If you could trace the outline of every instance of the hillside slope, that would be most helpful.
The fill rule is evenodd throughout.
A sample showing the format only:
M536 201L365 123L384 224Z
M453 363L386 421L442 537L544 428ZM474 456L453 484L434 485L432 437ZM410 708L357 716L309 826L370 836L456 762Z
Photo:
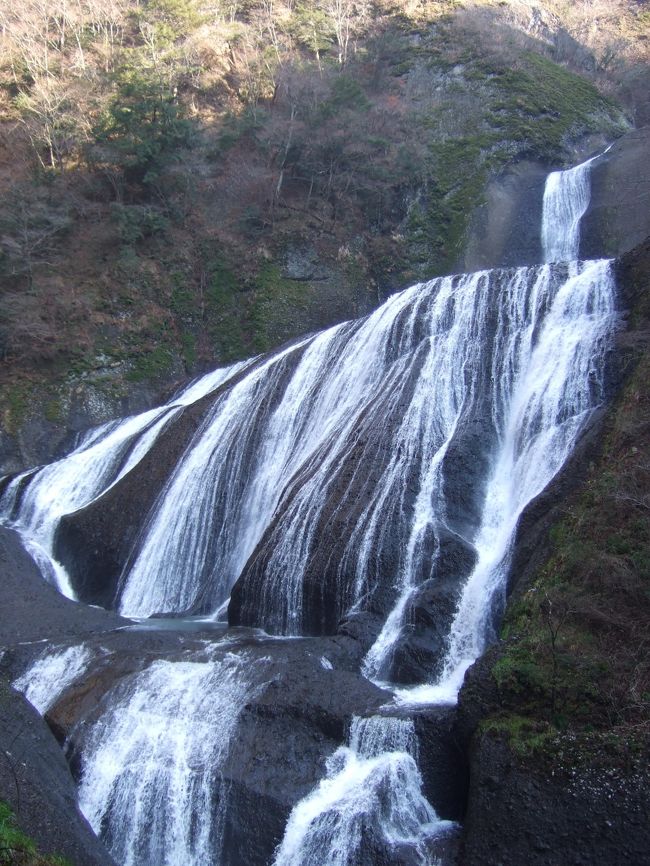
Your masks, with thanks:
M424 277L454 270L463 257L468 216L483 199L488 180L524 158L548 166L575 161L579 154L647 119L648 13L638 3L592 4L571 10L556 2L378 4L337 2L207 4L196 0L81 0L74 7L23 0L2 13L2 63L0 72L0 349L4 361L0 378L4 471L52 458L76 430L151 403L161 392L201 369L266 350L300 333L367 312L389 292Z

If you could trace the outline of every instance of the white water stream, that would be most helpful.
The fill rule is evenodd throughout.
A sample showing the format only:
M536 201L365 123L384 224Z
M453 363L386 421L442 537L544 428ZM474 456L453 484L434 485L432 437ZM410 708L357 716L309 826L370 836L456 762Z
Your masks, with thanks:
M499 379L491 410L498 437L484 499L481 523L474 541L478 561L464 585L451 627L441 673L435 682L408 689L394 689L397 704L455 704L465 673L494 635L495 615L503 608L511 550L517 523L525 507L548 485L570 454L586 422L602 398L604 359L616 325L614 281L608 261L576 263L579 244L578 222L589 204L589 162L568 172L556 172L548 178L544 199L542 231L546 261L571 260L566 281L554 287L551 267L539 268L532 283L520 271L499 304L496 342L499 348L493 357L492 380ZM355 863L354 854L364 835L360 829L368 816L381 812L375 798L382 785L376 777L402 759L387 742L377 755L366 755L353 739L350 748L340 749L329 762L325 779L293 809L274 866L314 866L321 861L343 866ZM400 594L363 666L367 677L379 676L401 636L407 604L416 586L416 573L408 569L399 576ZM432 503L441 504L432 494L439 476L440 457L436 455L424 477L408 544L410 566L424 525L436 519ZM408 811L410 821L399 815L400 833L411 834L416 863L434 864L415 840L426 826L434 836L444 828L414 802ZM401 779L391 779L389 804L402 803L417 790L407 772ZM389 737L393 720L379 717L376 723L379 736ZM391 818L383 814L379 825L391 828Z
M283 840L276 853L272 866L352 866L361 848L372 840L378 851L398 850L405 845L412 851L413 865L434 866L428 848L429 842L453 828L452 822L440 820L422 792L422 780L417 764L417 742L412 721L387 717L375 716L367 719L353 718L348 745L341 747L328 759L326 776L314 791L296 805L289 818Z
M213 391L245 366L245 362L212 372L192 383L164 406L118 421L110 422L90 431L70 454L54 463L20 475L13 479L0 499L0 522L20 532L24 544L39 566L44 576L69 598L75 598L75 593L63 566L54 558L53 549L54 537L60 518L88 504L107 490L135 466L151 448L169 421L186 406Z
M79 805L95 831L103 837L119 866L204 866L219 862L228 792L219 773L236 733L237 720L247 701L251 699L250 664L244 653L219 660L178 662L156 661L146 670L122 681L109 695L108 707L95 724L83 753Z
M24 694L27 699L41 714L45 713L58 699L74 681L84 673L92 657L92 653L82 645L54 651L50 649L34 662L27 671L13 682L13 686Z

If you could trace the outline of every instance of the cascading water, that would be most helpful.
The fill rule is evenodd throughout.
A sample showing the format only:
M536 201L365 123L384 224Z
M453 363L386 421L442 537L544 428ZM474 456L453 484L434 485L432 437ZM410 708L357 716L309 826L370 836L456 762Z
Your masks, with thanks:
M434 688L422 687L409 696L426 701L455 699L466 670L481 653L494 633L495 612L503 609L510 550L518 520L524 509L548 484L565 462L591 413L603 398L604 359L615 319L613 279L608 261L599 261L573 267L575 273L559 289L538 332L534 319L511 346L512 353L527 355L525 365L512 363L513 379L509 392L508 409L502 416L500 445L495 455L494 467L487 485L481 526L475 541L477 564L465 585L450 631L448 650L440 677ZM513 310L503 309L503 316L511 316Z
M611 145L600 154L570 169L549 173L544 188L541 234L543 256L544 262L574 261L579 259L580 236L580 223L589 206L591 195L590 173L592 164L609 151Z
M545 262L568 261L578 260L579 255L580 221L588 208L590 196L590 160L566 171L555 171L548 176L545 186L543 202L542 231L542 248Z
M525 507L544 489L566 461L593 410L603 399L604 359L616 324L614 283L609 261L568 264L565 281L554 282L554 267L537 269L534 281L528 283L522 270L508 285L507 293L500 298L491 376L498 383L491 400L493 426L497 434L479 527L474 539L477 561L464 586L450 630L441 672L436 682L409 689L394 689L396 703L455 703L465 672L485 648L494 631L496 615L503 607L511 549L517 523ZM364 806L357 811L349 801L366 803L375 789L366 763L358 766L357 751L341 751L338 768L333 757L321 784L293 809L274 866L311 866L325 850L335 864L353 863ZM551 174L544 195L543 230L545 261L577 258L579 242L577 226L589 203L588 163L570 171ZM416 583L413 571L400 576L401 589L397 602L364 662L364 673L371 678L382 674L402 631L405 610ZM408 550L414 549L423 523L435 519L434 498L424 499L424 516L413 521ZM440 458L430 463L428 479L437 477ZM395 754L386 746L379 759L390 764ZM392 796L400 796L404 786L394 780L390 788ZM378 731L389 732L389 719L379 717ZM350 793L356 783L361 787L358 801ZM428 493L435 487L430 483L419 488Z
M156 661L148 669L122 682L110 695L110 706L94 725L83 752L79 804L94 830L102 836L119 866L204 866L219 862L224 813L227 806L227 787L222 784L220 772L236 730L238 717L251 695L249 663L244 652L237 656L229 654L219 660L178 662Z
M21 676L13 682L13 687L22 692L30 703L42 714L46 712L75 680L84 673L92 655L89 649L83 646L74 646L58 651L48 651L40 658Z
M76 597L65 570L53 555L54 536L61 517L82 507L107 490L134 467L150 449L166 425L181 409L214 390L246 364L240 363L228 368L217 370L192 383L165 406L115 422L111 422L91 431L71 454L52 464L17 476L9 485L0 499L0 522L16 529L46 578L68 597Z
M1 501L2 515L50 556L59 518L90 503L133 470L180 408L223 386L156 501L119 579L120 610L128 615L197 610L217 616L230 600L230 620L279 634L334 633L345 619L366 614L380 624L362 667L365 677L389 683L420 589L453 578L458 589L444 649L424 686L393 690L398 702L453 703L467 668L491 640L503 601L513 539L521 513L562 467L603 396L605 357L616 322L612 273L608 261L578 262L579 221L589 202L589 162L549 177L544 199L544 266L439 278L395 295L364 321L342 324L249 365L213 373L161 409L96 430L69 458L12 481ZM223 813L228 798L218 775L253 687L244 652L201 662L158 662L114 688L82 751L81 806L122 866L211 866L219 864ZM421 865L435 863L434 841L450 829L423 796L412 722L387 715L353 720L348 743L328 758L326 778L292 809L274 866L363 866L399 850ZM58 574L58 587L72 595L64 574ZM320 669L331 672L333 664L323 655ZM35 668L22 685L40 681Z
M453 826L452 822L440 820L422 793L422 781L417 765L417 742L412 721L377 716L366 719L353 718L348 746L341 747L327 760L327 775L313 792L297 804L289 818L283 840L276 853L273 866L349 866L358 862L362 845L368 854L361 862L370 863L379 856L389 857L402 847L408 846L414 858L408 861L423 866L433 866L429 848L431 841L447 833Z

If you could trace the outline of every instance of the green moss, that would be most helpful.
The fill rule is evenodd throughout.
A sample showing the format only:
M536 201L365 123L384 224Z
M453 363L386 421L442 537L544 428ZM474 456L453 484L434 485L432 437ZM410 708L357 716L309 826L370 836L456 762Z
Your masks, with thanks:
M529 756L548 747L549 743L555 735L555 731L546 723L533 722L528 718L514 714L510 714L495 718L491 718L483 722L480 727L483 733L496 733L506 736L513 751L521 757Z
M52 423L57 423L61 421L62 415L62 409L60 401L56 398L50 400L45 404L44 411L45 418Z
M522 151L551 161L563 159L567 138L574 138L592 131L619 131L623 122L622 116L613 103L602 96L591 83L541 55L530 52L522 55L520 66L516 69L482 63L494 95L487 120L501 137L516 142Z
M206 324L209 335L214 344L216 354L226 363L244 357L247 353L247 342L244 324L244 311L238 282L233 271L224 259L217 257L210 262L210 277L204 296Z
M196 337L191 332L183 332L181 338L182 352L186 367L189 370L193 370L197 361L197 344Z
M493 163L491 152L493 141L489 134L482 133L472 136L453 138L431 144L425 195L411 208L406 226L411 260L424 266L429 275L448 273L452 270L461 252L468 221L474 208L481 202L489 169Z
M253 331L253 346L256 351L263 352L289 339L299 332L300 313L307 308L309 288L306 283L283 278L277 265L268 263L262 266L257 277L253 304L250 314L250 320Z
M127 379L132 382L141 382L159 379L169 372L173 365L174 358L173 353L169 347L164 345L160 345L134 357L132 367L126 375Z
M24 833L17 828L13 811L7 803L0 801L0 865L5 866L70 866L69 861L62 857L57 855L44 856L38 853L36 843Z
M28 409L31 392L31 387L26 383L21 383L8 386L5 386L0 394L0 398L4 407L3 418L5 428L9 434L15 435L20 427L26 415Z
M181 272L176 270L171 273L171 291L170 308L174 314L184 317L190 317L196 313L196 299L195 294L185 275Z

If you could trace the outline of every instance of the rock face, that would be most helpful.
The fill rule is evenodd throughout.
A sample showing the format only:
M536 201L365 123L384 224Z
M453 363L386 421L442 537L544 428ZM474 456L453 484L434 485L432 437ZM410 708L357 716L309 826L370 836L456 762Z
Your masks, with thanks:
M635 248L650 235L650 162L648 158L650 151L650 125L623 136L613 144L610 150L592 166L592 194L590 206L581 224L581 244L580 253L583 258L596 258L606 256L618 256Z
M15 813L18 826L35 841L43 854L59 854L76 866L115 866L114 861L93 833L77 807L75 786L64 757L55 739L38 713L22 696L0 680L0 799L9 803Z
M19 643L26 645L45 640L63 641L119 627L127 622L116 615L100 609L87 608L65 598L52 586L45 582L31 557L25 551L17 534L13 531L0 526L0 610L12 612L10 616L3 615L0 619L0 649L14 646ZM32 653L39 647L32 646Z
M465 824L464 843L460 859L461 866L503 866L526 863L532 866L587 866L591 864L647 863L648 847L647 816L650 810L650 775L584 767L566 767L558 774L530 764L515 755L503 738L484 733L473 747L470 770L472 781Z
M463 255L458 262L458 270L464 272L502 266L515 266L531 264L542 261L540 232L542 196L548 169L537 163L524 161L518 163L502 175L490 180L485 191L485 203L474 212L470 224Z

